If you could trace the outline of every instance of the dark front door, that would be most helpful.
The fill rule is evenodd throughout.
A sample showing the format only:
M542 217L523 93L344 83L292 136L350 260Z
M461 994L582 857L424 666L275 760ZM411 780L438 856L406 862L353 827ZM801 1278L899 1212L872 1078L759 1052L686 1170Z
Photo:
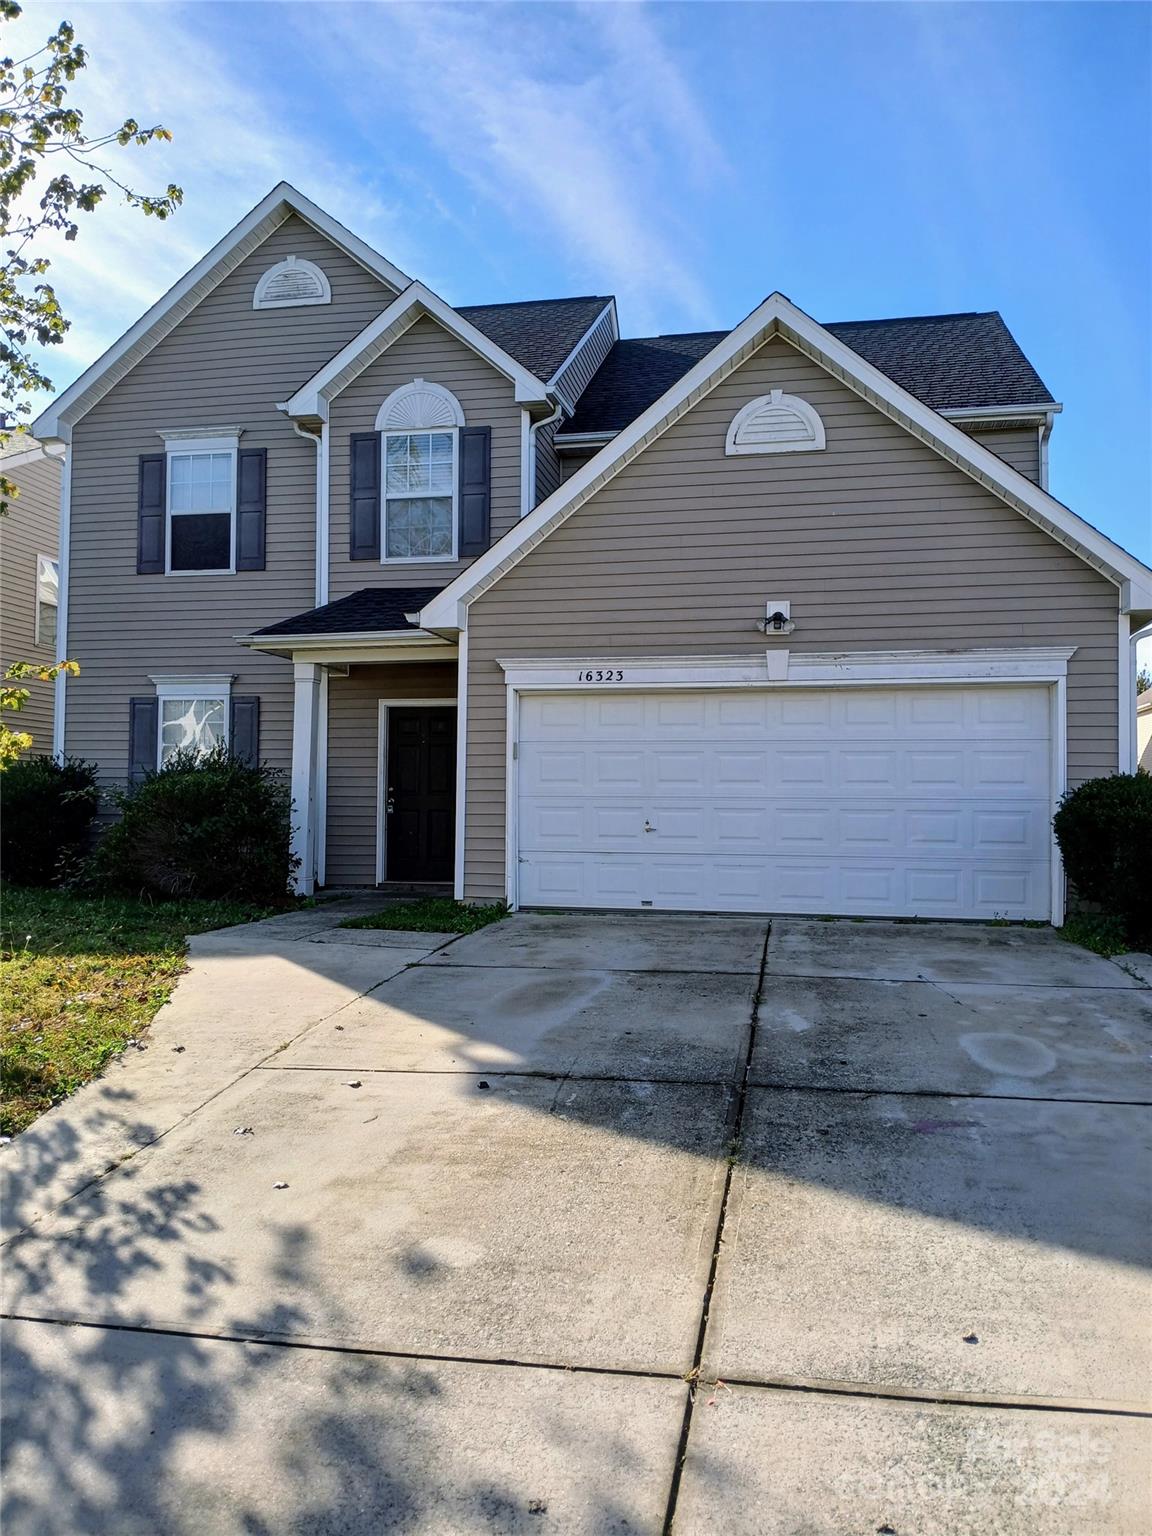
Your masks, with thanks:
M455 807L456 716L455 708L419 707L393 707L388 710L385 798L385 878L390 881L445 882L453 878Z

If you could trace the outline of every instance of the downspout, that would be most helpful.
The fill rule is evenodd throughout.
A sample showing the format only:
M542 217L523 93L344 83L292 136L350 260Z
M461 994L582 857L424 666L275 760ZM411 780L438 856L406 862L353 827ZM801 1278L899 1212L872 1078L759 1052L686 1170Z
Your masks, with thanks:
M522 508L522 516L526 516L537 504L536 489L536 466L537 462L536 443L536 434L543 428L556 423L564 414L566 406L560 401L551 414L530 425L528 433L529 450L528 457L528 490L527 505Z
M1055 414L1050 411L1045 413L1044 423L1040 428L1039 459L1039 481L1041 489L1047 492L1049 487L1049 440L1053 429Z
M316 466L315 489L316 511L315 592L315 607L323 606L328 600L329 574L329 505L327 467L328 451L328 433L322 422L319 432L312 432L302 427L297 420L291 420L292 429L297 436L312 443L316 450Z
M62 444L58 550L59 587L58 592L56 662L61 663L67 659L69 611L71 495L72 459L71 428L64 428L68 435ZM63 762L65 754L65 719L67 674L62 671L57 674L53 685L54 695L52 752L57 762Z

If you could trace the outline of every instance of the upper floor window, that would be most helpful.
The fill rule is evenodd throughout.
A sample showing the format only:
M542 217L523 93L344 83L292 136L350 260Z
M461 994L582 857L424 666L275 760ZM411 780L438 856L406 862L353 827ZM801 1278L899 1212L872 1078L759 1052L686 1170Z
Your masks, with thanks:
M750 401L733 418L726 437L725 451L727 455L758 454L822 450L825 446L825 431L820 417L813 407L798 397L773 389L769 394Z
M456 398L444 387L418 379L392 393L380 408L376 424L382 438L383 476L381 555L384 560L451 560L457 557L457 504L459 429L464 425L464 414Z
M326 304L331 301L330 284L322 269L314 263L291 255L265 272L258 281L254 292L253 305L254 309L293 307Z
M175 572L231 571L234 567L234 532L236 501L236 466L237 444L235 439L169 441L167 454L168 570Z

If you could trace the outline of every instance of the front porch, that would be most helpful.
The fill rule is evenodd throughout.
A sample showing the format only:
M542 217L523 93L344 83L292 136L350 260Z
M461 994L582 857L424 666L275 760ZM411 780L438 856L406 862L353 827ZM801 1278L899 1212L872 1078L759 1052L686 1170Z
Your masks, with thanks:
M319 887L383 887L401 890L450 891L456 881L458 834L458 648L450 639L419 629L415 617L433 593L425 588L369 588L245 637L245 644L291 662L294 676L291 779L296 890L306 896Z

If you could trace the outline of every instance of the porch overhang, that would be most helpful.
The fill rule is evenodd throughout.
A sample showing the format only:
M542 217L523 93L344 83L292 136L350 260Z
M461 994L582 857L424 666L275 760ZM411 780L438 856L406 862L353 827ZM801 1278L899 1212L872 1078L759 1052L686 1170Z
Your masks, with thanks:
M429 631L414 629L401 632L391 632L264 636L248 634L236 636L237 643L249 649L297 662L312 662L319 665L384 663L457 659L459 646Z

